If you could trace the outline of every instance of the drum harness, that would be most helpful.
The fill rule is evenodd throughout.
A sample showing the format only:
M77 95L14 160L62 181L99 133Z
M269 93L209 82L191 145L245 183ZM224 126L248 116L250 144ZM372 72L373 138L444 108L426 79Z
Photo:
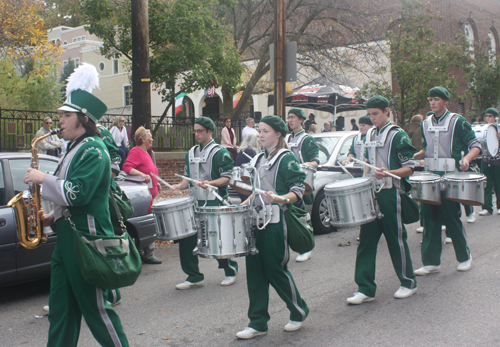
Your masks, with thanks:
M303 155L302 157L301 149L303 141L304 141L308 134L304 132L298 136L293 138L292 139L290 134L289 134L285 137L285 141L287 145L292 152L299 160L299 164L304 164ZM295 140L293 142L289 142L290 140L291 139Z
M254 189L257 187L277 194L273 188L274 184L271 183L276 181L276 176L279 165L282 159L286 153L291 151L287 149L280 149L276 155L270 160L260 165L257 169L257 165L265 153L260 153L255 156L250 163L248 170L254 172L255 181L251 179L252 186ZM268 224L272 224L279 223L280 219L279 209L287 209L285 203L273 204L267 204L260 194L253 191L254 197L250 202L250 204L255 206L254 210L257 215L253 217L258 221L255 225L260 230L265 229ZM271 181L267 177L272 175ZM273 173L273 167L275 170Z
M451 134L450 145L450 155L447 154L444 148L442 148L440 141L440 133L449 132L450 123L453 118L455 114L451 113L446 116L445 123L441 126L434 126L431 119L435 116L431 116L423 121L426 122L426 126L424 129L424 133L430 132L434 132L433 141L434 139L433 148L433 158L425 158L425 167L426 171L435 171L452 172L457 171L455 159L451 157L452 148L453 134Z
M203 150L200 151L198 145L194 146L189 152L189 158L190 170L198 180L205 181L205 177L211 177L212 161L214 155L222 148L218 144L212 143ZM204 189L195 185L190 185L189 188L190 194L198 200L205 200L204 208L208 202L217 199L211 189Z

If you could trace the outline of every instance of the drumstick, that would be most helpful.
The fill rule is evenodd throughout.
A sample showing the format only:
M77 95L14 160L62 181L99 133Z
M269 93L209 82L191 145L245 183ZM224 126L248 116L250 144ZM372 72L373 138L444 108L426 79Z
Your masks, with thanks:
M169 188L172 189L172 186L164 180L152 172L150 172L150 175L154 177L160 182L162 183Z
M216 197L218 199L219 199L224 205L229 206L231 205L221 197L216 191L218 188L214 186L207 184L205 184L212 192ZM176 174L175 175L177 176L187 180L190 181L197 183L201 183L202 182L191 178Z
M375 166L359 160L355 158L351 158L356 162L374 169L376 170L380 170L381 169ZM386 175L390 176L399 180L401 180L402 179L398 176L386 171L383 171Z
M246 184L242 182L235 182L233 185L248 191L253 191L252 186ZM286 198L273 194L273 197L277 199L283 201L288 202L291 201L287 198ZM259 194L265 193L266 191L256 188L255 189L254 191Z
M355 178L354 177L340 162L341 161L336 162L338 163L341 168L342 168L344 172L350 176L351 178Z
M251 160L254 158L248 155L248 154L243 151L244 152L240 152L244 154L242 155L244 155Z

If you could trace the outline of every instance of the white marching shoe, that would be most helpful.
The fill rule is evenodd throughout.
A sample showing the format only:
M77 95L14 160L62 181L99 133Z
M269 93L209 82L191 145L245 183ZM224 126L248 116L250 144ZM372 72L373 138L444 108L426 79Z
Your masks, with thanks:
M304 262L310 259L312 251L308 252L301 254L296 258L296 262Z
M436 266L431 265L429 266L424 266L418 269L414 270L414 274L420 276L424 276L429 274L436 273L440 272L440 265Z
M446 237L444 241L444 244L451 244L452 243L452 239L450 237Z
M410 289L402 286L394 293L394 298L401 299L407 298L411 296L416 293L417 289L417 287L413 288L415 289Z
M459 263L458 267L457 265L457 270L460 271L467 271L471 269L472 261L472 256L470 256L470 257L467 261Z
M221 286L227 286L231 285L235 283L235 276L225 276L221 283Z
M49 313L49 307L50 306L46 305L44 307L43 305L43 310L48 313Z
M422 226L417 228L416 229L416 233L423 233L424 229L424 227Z
M467 222L470 223L474 223L476 221L475 214L473 213L467 218Z
M202 281L191 283L193 282L186 281L182 283L176 285L176 288L180 290L183 290L193 288L201 287L204 285L204 281L202 279Z
M284 327L284 330L288 332L296 331L300 329L304 322L305 321L294 321L290 320Z
M347 299L347 302L350 304L361 304L365 302L369 302L374 300L374 297L369 297L366 295L360 292L356 292L353 296Z
M492 215L493 214L488 211L489 210L484 209L478 213L481 217L482 216Z
M236 334L237 338L242 339L250 339L259 336L264 335L268 332L261 332L249 327L246 327L245 329L241 331Z

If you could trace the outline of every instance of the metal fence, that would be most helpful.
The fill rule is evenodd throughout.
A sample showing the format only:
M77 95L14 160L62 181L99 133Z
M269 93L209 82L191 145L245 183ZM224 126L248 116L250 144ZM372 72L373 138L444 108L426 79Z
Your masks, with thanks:
M47 111L37 111L4 109L0 108L0 151L25 151L30 149L30 144L36 133L42 127L43 119L47 117L51 117L53 121L52 128L57 129L60 116L57 112ZM185 151L191 148L195 143L193 128L195 118L175 117L169 117L164 118L154 138L153 147L154 151ZM129 139L133 141L133 134L130 134L132 119L132 115L105 114L100 121L102 125L110 129L115 117L120 116L124 117L125 121L125 125L129 131ZM245 119L249 116L243 114L240 119L232 120L232 127L235 131L237 142L241 141L241 131L246 125ZM217 143L220 143L221 135L221 131L224 126L223 121L219 115L208 115L213 119L216 126L216 130L214 134L214 138ZM159 116L151 116L151 128L155 129L160 118Z

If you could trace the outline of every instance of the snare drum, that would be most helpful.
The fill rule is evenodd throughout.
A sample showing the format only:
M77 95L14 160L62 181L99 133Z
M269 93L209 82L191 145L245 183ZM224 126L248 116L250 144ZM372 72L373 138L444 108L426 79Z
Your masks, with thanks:
M481 125L473 125L472 128L476 134L476 138L480 141L482 149L482 157L494 157L498 154L499 150L499 140L497 136L497 132L496 127L492 124L483 124Z
M196 255L208 258L224 259L243 256L257 254L255 234L251 224L252 217L251 212L251 206L247 205L231 206L197 207L195 211L198 230L198 240L197 247L192 251Z
M457 172L453 173L448 173L444 175L445 191L445 198L467 205L475 205L479 206L484 204L484 189L486 185L486 178L484 174L472 172Z
M441 188L443 181L442 177L439 175L426 172L420 172L408 177L411 185L411 196L417 201L433 205L441 205Z
M196 234L197 232L194 212L194 208L196 201L193 197L179 197L161 201L152 205L151 209L155 217L155 222L158 234L157 238L163 241L176 240L186 238Z
M373 177L364 177L362 178L354 178L342 180L326 185L324 189L328 209L331 219L330 224L335 227L352 227L368 223L374 220L379 216L378 207L375 198L375 189Z
M300 168L305 174L306 172L306 177L304 181L305 188L305 192L304 195L311 195L314 189L314 179L316 175L316 170L317 169L312 166L302 164L301 163Z

